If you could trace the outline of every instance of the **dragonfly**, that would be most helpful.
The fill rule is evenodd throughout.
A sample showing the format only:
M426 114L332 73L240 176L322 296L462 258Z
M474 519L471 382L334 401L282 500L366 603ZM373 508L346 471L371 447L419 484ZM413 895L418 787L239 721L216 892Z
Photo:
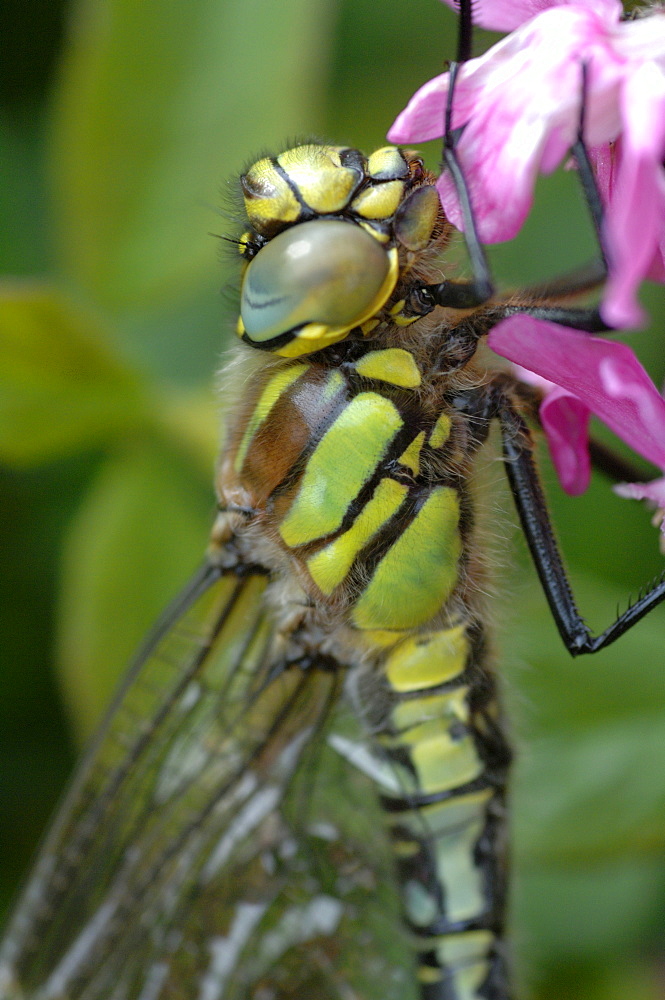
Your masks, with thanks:
M488 570L477 537L473 476L493 423L500 427L506 472L523 532L563 642L576 655L608 646L665 598L662 581L595 637L576 611L532 454L540 393L482 360L482 339L497 321L518 311L596 332L597 318L586 311L523 295L520 303L491 295L481 275L470 282L440 281L440 265L454 235L420 155L389 145L367 156L355 149L311 142L256 161L240 179L246 221L237 243L243 275L233 383L240 387L215 478L219 507L204 564L140 651L54 822L0 950L0 996L5 1000L113 1000L394 997L427 1000L510 1000L514 997L504 933L508 875L505 797L512 754L499 701L484 595Z

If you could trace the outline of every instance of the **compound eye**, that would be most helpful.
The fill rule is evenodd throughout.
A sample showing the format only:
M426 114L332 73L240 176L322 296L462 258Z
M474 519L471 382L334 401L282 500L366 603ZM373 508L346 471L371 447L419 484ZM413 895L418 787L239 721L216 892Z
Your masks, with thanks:
M336 220L315 220L293 226L272 238L249 264L244 276L241 297L241 322L239 330L245 340L259 347L290 357L312 352L341 339L346 333L372 316L382 307L395 286L397 274L397 255L395 250L387 250L373 237L357 225Z

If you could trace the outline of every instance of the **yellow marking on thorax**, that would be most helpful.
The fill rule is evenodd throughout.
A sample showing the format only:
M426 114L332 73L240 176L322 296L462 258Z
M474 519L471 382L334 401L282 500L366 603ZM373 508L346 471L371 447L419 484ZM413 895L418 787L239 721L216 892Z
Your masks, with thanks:
M356 362L355 369L358 374L365 377L380 380L390 384L405 388L415 388L421 385L421 374L411 353L403 349L397 348L391 348L382 350L372 351L363 356Z
M302 375L309 369L310 365L299 363L281 369L267 382L259 397L245 431L234 460L234 468L237 473L242 469L247 453L258 429L287 389Z
M425 438L425 431L421 431L414 439L399 457L399 462L410 470L414 476L418 476L420 469L420 457Z
M429 443L432 448L438 448L443 446L449 438L452 423L450 416L443 412L438 418L430 434Z
M437 487L431 493L413 520L379 562L371 579L355 605L351 618L357 627L363 629L380 629L385 628L406 629L423 624L433 617L453 591L458 579L457 565L462 549L459 531L459 501L456 491L450 487Z
M325 402L329 402L334 396L334 395L344 387L346 383L344 378L340 372L336 370L332 370L328 374L322 393L322 397Z
M364 336L368 335L370 333L379 325L380 321L378 318L374 317L362 324L360 328Z
M388 400L376 393L367 392L359 394L349 402L323 437L308 460L297 495L279 529L284 542L290 547L296 547L323 537L339 529L349 505L377 468L395 434L402 428L403 421L396 407Z
M310 575L321 591L328 596L345 578L359 552L379 529L395 514L408 492L408 487L391 479L385 478L380 481L374 493L349 530L306 561Z

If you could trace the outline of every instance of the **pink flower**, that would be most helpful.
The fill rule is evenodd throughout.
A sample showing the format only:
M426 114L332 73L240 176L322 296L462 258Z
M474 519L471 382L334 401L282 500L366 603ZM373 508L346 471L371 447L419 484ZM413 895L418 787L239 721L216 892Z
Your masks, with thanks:
M457 147L483 242L511 239L518 231L529 211L537 172L550 173L563 161L576 138L582 92L582 66L587 67L586 143L593 148L602 193L606 207L606 238L611 270L602 309L607 323L617 326L638 325L643 319L635 294L643 277L665 278L665 12L655 8L648 17L621 22L622 7L618 0L592 0L558 3L548 0L481 0L474 5L475 20L485 27L517 29L483 55L464 64L458 76L453 109L453 128L465 128ZM391 141L410 143L441 136L448 88L448 73L422 86L388 132ZM457 197L450 176L445 172L438 184L445 211L455 225L462 226Z
M574 5L581 0L473 0L473 24L486 29L501 32L511 32L532 17L551 7ZM620 0L586 0L586 6L596 8L600 14L606 13L610 16L615 15L618 7L620 14L621 8ZM447 5L457 13L459 8L459 0L443 0Z
M492 349L528 371L519 373L524 380L541 386L547 393L540 413L555 467L564 488L574 496L586 490L590 472L587 430L589 417L592 412L638 453L665 472L665 401L630 348L622 345L520 314L503 321L490 332L489 343ZM615 489L622 495L646 500L665 508L665 477L649 483L626 484Z

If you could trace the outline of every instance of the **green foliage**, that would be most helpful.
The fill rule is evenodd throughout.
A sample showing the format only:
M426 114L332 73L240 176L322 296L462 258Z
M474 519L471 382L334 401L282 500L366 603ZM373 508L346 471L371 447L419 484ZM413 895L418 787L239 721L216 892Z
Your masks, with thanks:
M135 435L146 422L148 406L145 391L138 373L134 372L111 350L106 333L97 317L79 310L56 289L41 283L17 283L13 285L7 282L0 298L0 458L9 464L28 465L53 460L91 446L99 446L119 436Z
M235 280L232 266L219 276L213 232L234 235L235 223L200 206L220 204L219 186L258 152L303 135L323 134L369 148L380 143L395 113L452 51L453 16L431 0L344 0L183 0L146 5L137 0L78 0L68 8L68 28L48 103L4 107L3 157L0 161L0 256L10 274L0 290L0 457L4 467L2 574L8 590L0 611L3 685L0 725L31 745L5 757L0 772L0 825L22 844L13 856L3 847L4 895L43 819L61 770L53 748L64 739L50 680L35 680L53 652L61 697L78 735L89 732L140 635L201 557L214 507L212 472L218 421L210 383L225 332L231 332L233 305L222 323L216 287ZM520 581L498 607L511 618L501 637L501 667L517 738L515 943L532 1000L655 1000L660 994L652 960L662 949L665 876L665 681L662 613L653 616L601 657L572 662L562 648L532 571L521 554ZM583 501L556 497L555 512L584 612L601 628L626 597L662 568L645 513L613 497L600 479ZM514 282L539 280L589 255L589 240L558 226L562 217L573 227L582 214L576 201L561 207L570 179L554 177L544 187L544 217L498 260L500 272ZM657 378L663 377L662 339L636 339ZM13 803L22 796L32 813L20 828ZM647 304L663 318L662 289ZM25 687L36 695L28 708Z
M56 99L51 151L57 205L59 249L66 272L91 293L114 308L124 308L165 296L172 301L210 275L214 260L205 226L197 225L196 202L217 203L220 180L238 170L247 150L278 143L312 117L323 80L318 71L326 42L327 5L306 0L289 0L278 5L207 0L153 5L127 0L103 3L79 2L75 8L73 26L63 57ZM280 81L268 90L266 81Z
M143 443L120 452L106 463L82 504L65 544L60 611L61 626L59 652L63 692L71 718L84 736L107 705L119 675L118 664L127 664L150 626L202 558L211 510L210 495L170 449L153 447ZM141 596L139 601L130 600L133 593Z

